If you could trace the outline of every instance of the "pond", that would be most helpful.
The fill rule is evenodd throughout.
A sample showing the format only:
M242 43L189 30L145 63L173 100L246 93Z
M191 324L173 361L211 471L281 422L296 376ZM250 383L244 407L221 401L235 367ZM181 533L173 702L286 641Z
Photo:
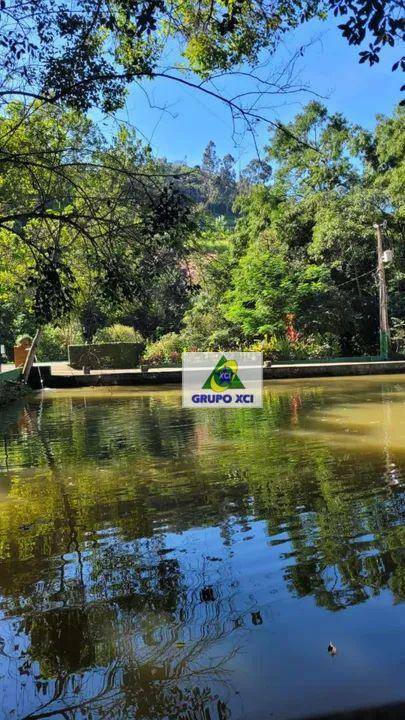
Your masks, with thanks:
M0 489L0 719L39 719L231 720L312 717L337 711L405 701L405 647L401 637L405 627L405 376L272 382L265 385L264 409L182 409L179 389L129 388L47 391L1 412ZM327 652L330 640L337 648L335 656Z

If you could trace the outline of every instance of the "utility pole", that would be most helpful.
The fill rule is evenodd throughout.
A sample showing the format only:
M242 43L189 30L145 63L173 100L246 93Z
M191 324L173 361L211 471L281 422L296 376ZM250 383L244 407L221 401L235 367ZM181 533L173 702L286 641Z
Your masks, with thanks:
M383 236L382 232L384 225L381 223L375 223L374 227L376 231L378 264L377 270L379 287L379 324L380 328L379 332L380 340L380 356L384 359L388 359L390 346L390 337L388 313L388 297L385 273L385 267L383 257Z

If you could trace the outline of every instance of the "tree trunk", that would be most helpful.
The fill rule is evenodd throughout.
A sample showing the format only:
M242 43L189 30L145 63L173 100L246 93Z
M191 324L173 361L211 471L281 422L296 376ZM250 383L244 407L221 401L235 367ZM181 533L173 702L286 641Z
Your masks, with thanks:
M39 328L36 332L29 351L24 364L22 373L24 382L28 383L28 380L32 366L34 362L37 347L40 340L43 331Z

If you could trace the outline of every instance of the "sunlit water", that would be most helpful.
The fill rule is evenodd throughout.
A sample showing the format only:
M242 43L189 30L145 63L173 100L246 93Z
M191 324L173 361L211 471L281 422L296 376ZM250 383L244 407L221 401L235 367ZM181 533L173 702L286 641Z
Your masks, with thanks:
M182 410L180 391L132 388L49 391L1 411L0 492L0 719L49 718L75 720L229 720L310 717L323 713L405 700L405 527L405 376L269 383L266 388L263 410L210 409ZM326 651L330 640L338 647L334 658Z

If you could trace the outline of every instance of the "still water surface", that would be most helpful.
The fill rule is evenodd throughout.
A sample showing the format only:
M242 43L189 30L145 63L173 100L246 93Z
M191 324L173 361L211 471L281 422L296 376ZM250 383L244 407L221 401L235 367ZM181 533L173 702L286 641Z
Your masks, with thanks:
M52 391L1 411L0 490L0 719L12 720L49 718L73 720L264 720L315 716L321 713L405 700L405 526L405 376L267 383L263 410L183 410L179 391L130 388ZM335 658L326 652L330 639L338 648Z

